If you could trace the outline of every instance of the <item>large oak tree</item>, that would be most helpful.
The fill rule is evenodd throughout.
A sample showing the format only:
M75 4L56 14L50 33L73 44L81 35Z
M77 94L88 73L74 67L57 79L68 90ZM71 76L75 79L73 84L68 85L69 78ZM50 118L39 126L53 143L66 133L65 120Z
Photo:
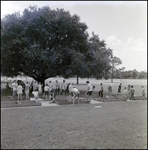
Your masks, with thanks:
M91 58L87 40L88 34L86 31L88 26L84 23L80 22L80 17L76 15L71 16L69 12L62 9L51 10L50 7L46 6L41 8L37 8L36 6L30 6L29 8L24 10L22 15L19 13L15 13L6 15L4 19L2 19L1 30L2 34L1 35L1 63L2 71L3 75L10 76L14 76L19 74L22 72L26 75L32 77L39 82L43 83L45 79L59 75L64 77L79 76L86 74L88 69L87 64L92 60L92 56Z
M49 6L45 6L41 8L37 8L36 6L31 6L24 10L22 16L19 12L11 14L6 15L1 21L1 71L3 75L10 76L16 76L22 73L33 78L39 82L44 83L45 80L50 77L61 76L65 78L72 77L90 77L94 74L94 77L102 76L102 73L107 71L111 69L111 62L112 50L107 48L106 47L105 41L99 39L98 35L92 33L92 37L89 38L87 31L87 25L80 21L80 17L75 14L71 16L69 12L62 9L56 9L51 10Z

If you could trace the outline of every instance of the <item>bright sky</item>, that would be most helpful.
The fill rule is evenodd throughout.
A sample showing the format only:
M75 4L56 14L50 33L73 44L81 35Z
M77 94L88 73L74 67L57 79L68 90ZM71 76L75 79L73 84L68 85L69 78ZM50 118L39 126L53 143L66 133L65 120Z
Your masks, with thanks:
M122 64L117 68L126 67L125 71L126 70L131 70L135 69L138 71L147 71L147 1L1 1L1 19L4 15L13 13L19 11L22 13L24 9L29 7L29 5L37 5L37 7L48 6L52 9L60 8L64 8L64 10L69 11L71 15L76 14L81 18L80 22L85 22L88 27L88 32L91 37L92 31L99 36L100 40L105 40L107 47L113 48L113 54L118 57L122 60Z

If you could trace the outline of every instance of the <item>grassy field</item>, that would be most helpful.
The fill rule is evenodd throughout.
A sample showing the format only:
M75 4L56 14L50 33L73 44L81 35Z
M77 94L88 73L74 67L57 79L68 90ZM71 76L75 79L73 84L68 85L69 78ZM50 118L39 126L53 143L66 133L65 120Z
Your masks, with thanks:
M79 107L76 103L74 106L68 105L55 106L43 107L35 107L13 108L1 108L1 149L147 149L147 101L143 101L129 102L122 101L120 102L113 102L94 104L80 104ZM141 86L144 85L147 89L147 84L146 80L121 80L122 85L123 85L122 89L129 84L134 85L136 91L136 95L141 95ZM100 87L100 83L103 83L105 92L107 92L107 88L110 83L110 80L99 80L89 79L90 83L96 86L95 91L96 93ZM84 91L86 90L86 79L79 79L79 85L76 85L79 90ZM113 93L116 94L117 90L120 80L114 80L113 87ZM76 84L76 79L70 79L65 81L68 83L72 82ZM50 80L54 82L57 79L51 78L45 82L47 82ZM5 88L5 84L3 81L1 88L1 89ZM58 78L59 82L62 83L63 78ZM95 108L95 106L102 106L99 108Z
M100 108L95 108L96 104L83 104L71 106L72 105L60 106L43 107L21 108L15 108L1 109L1 149L147 149L147 101L127 102L120 102L100 103L96 106L103 106Z

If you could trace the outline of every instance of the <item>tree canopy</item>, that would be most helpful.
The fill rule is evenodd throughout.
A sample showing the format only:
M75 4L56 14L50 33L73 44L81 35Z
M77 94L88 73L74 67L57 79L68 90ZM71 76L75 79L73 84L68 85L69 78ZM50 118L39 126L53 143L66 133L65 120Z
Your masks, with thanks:
M49 6L45 6L41 8L37 8L36 6L31 6L24 10L21 16L19 12L11 14L6 15L1 21L1 66L2 74L8 76L14 76L18 75L23 72L24 74L33 78L39 82L44 82L44 80L50 77L61 76L65 78L76 76L81 77L90 77L92 74L96 76L104 71L108 71L111 67L110 62L110 56L112 55L112 51L106 48L105 41L99 39L98 35L92 33L92 37L89 38L87 31L87 24L80 22L80 18L77 14L70 15L69 11L64 11L64 9L56 9L51 10Z

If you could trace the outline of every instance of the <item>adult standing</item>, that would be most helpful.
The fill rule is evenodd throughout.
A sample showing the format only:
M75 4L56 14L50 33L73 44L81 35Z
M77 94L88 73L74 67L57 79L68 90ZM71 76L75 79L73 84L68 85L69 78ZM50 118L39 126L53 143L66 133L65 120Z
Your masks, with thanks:
M87 96L87 100L85 101L90 102L91 101L90 97L92 97L92 93L93 89L92 85L88 82L90 81L86 81L87 87L87 93L86 91Z
M67 86L65 80L63 80L63 83L61 85L61 92L62 96L64 92L66 97L66 88Z
M100 84L101 88L99 92L98 91L99 95L99 97L100 95L102 99L103 97L103 84L102 83Z
M133 100L135 101L135 97L134 96L135 90L133 85L132 84L130 92L131 94L130 100L134 99Z
M16 97L17 95L17 91L18 85L16 80L14 80L13 84L12 82L12 86L13 92L12 97Z

